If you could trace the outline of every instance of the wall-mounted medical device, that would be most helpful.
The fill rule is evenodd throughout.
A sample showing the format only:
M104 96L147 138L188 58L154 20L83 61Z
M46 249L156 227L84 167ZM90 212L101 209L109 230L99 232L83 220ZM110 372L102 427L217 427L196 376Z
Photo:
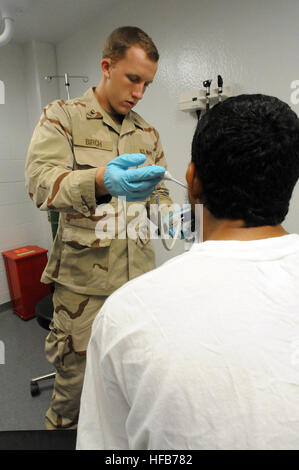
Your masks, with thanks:
M187 112L193 112L207 110L216 104L226 99L230 96L232 96L232 91L231 87L227 86L223 87L223 80L220 74L217 78L217 87L213 87L213 80L210 79L203 81L203 85L201 89L186 91L181 94L179 98L179 110Z

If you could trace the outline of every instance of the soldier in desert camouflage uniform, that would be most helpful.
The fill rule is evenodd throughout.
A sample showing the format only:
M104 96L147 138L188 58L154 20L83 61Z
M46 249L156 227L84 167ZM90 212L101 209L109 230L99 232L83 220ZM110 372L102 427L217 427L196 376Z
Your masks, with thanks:
M166 163L158 132L131 109L141 99L146 88L153 80L157 67L158 53L150 38L138 28L126 27L114 31L107 40L103 53L101 80L96 88L90 88L82 97L66 101L58 100L46 106L40 120L35 129L28 152L26 167L26 182L30 196L40 210L55 210L60 212L59 226L42 280L46 283L55 283L53 319L50 332L46 340L46 357L55 367L57 372L51 406L46 415L46 428L76 428L85 366L86 352L93 320L107 297L124 283L154 268L154 251L148 234L144 236L137 235L135 239L124 237L123 233L134 216L127 215L133 202L125 202L111 196L105 185L104 180L107 164L120 155L138 153L146 155L144 166L158 164L166 169ZM154 181L146 199L137 203L144 209L155 203L155 195L159 193L161 203L171 204L168 191L158 177ZM97 228L107 207L107 212L114 208L115 237L100 237Z

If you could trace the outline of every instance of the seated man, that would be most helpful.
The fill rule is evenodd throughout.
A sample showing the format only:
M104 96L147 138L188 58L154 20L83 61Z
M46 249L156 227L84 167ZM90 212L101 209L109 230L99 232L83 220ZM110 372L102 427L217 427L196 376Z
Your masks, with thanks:
M299 449L299 294L299 235L287 233L281 225L287 213L292 192L299 175L299 120L289 106L275 98L262 95L244 95L228 99L205 114L198 124L192 144L192 159L186 175L191 203L203 203L203 243L194 244L191 250L120 288L107 300L94 322L92 337L89 345L77 440L77 449Z

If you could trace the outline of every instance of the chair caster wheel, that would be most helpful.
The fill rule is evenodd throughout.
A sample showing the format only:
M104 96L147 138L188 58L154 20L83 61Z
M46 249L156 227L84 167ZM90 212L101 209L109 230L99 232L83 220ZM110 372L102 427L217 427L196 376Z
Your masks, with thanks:
M31 382L30 387L31 395L32 397L37 396L41 393L40 392L39 386L37 382Z

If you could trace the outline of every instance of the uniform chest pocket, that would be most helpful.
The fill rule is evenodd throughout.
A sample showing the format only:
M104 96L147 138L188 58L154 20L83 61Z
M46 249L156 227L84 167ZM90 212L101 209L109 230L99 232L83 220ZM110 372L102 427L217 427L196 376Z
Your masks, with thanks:
M93 167L97 167L106 166L108 162L112 160L115 156L113 149L113 145L112 141L106 140L102 140L94 138L78 137L74 137L74 142L73 146L75 162L75 169L87 169Z

